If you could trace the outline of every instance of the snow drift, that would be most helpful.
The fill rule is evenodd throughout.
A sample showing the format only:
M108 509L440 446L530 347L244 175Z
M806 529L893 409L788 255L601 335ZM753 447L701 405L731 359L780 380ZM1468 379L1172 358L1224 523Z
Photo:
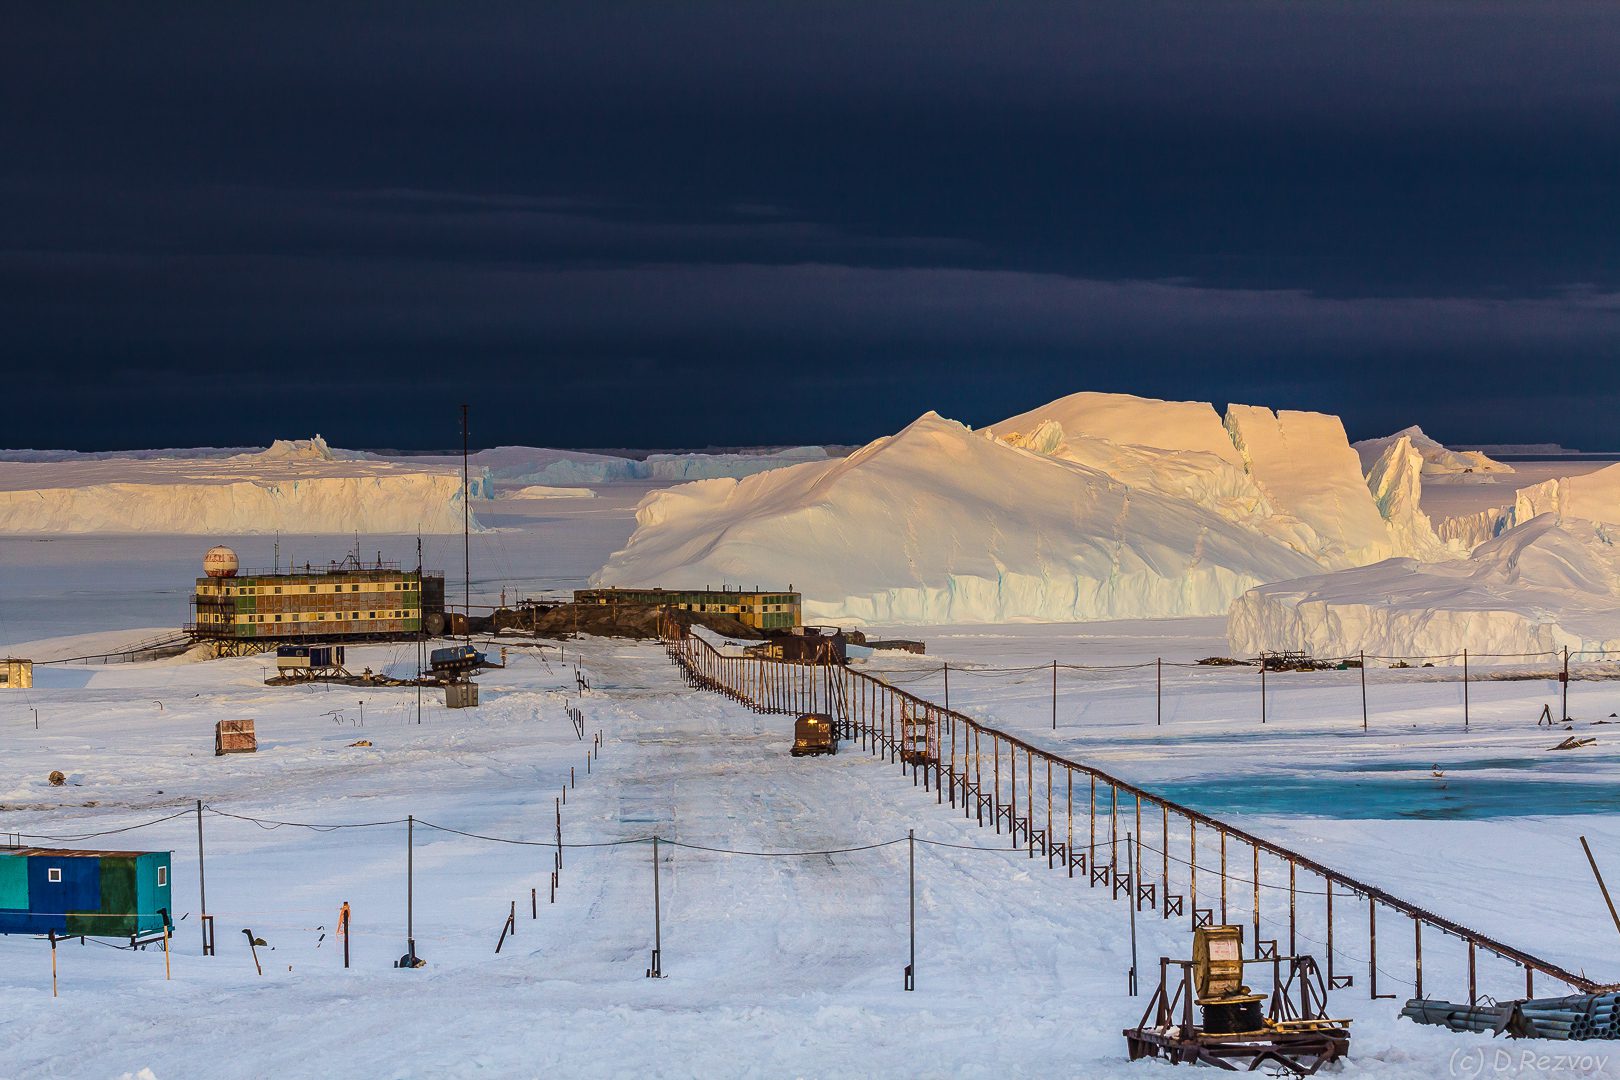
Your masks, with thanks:
M723 583L791 585L804 594L806 619L917 623L1138 618L1221 613L1234 597L1256 584L1309 572L1320 564L1276 541L1257 535L1188 500L1129 487L1092 468L1015 447L929 412L895 436L877 440L844 459L807 463L737 479L706 480L651 494L638 507L636 533L592 580L603 585L717 586Z
M1232 605L1227 629L1231 648L1241 656L1269 649L1304 649L1318 656L1351 655L1361 650L1388 655L1457 655L1465 648L1477 654L1620 648L1620 552L1612 532L1599 523L1560 520L1548 512L1477 548L1467 560L1424 564L1408 558L1396 558L1365 567L1270 584L1246 593Z

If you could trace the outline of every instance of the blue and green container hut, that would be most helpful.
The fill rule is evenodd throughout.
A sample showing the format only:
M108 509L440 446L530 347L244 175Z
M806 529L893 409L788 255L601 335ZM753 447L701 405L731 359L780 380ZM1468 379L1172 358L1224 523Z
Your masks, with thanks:
M46 934L143 939L161 935L166 925L172 928L171 853L123 851L28 848L0 848L0 933Z

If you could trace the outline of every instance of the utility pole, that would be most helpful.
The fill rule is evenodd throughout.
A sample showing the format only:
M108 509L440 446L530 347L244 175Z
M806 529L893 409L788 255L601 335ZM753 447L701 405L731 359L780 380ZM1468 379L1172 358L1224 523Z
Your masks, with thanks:
M1561 675L1561 715L1563 720L1569 720L1568 699L1569 671L1569 650L1567 644L1563 649L1563 663Z
M408 816L407 849L407 949L404 966L411 968L416 967L416 957L414 947L414 816Z
M1057 661L1054 659L1052 663L1052 694L1051 717L1051 725L1054 732L1057 730Z
M659 880L659 837L655 834L652 839L653 884L654 894L655 938L650 967L647 972L648 978L664 978L661 967L661 906Z
M908 829L909 918L909 960L904 973L904 991L915 991L916 924L915 838L914 829Z
M204 848L202 803L199 798L196 802L196 815L199 861L200 925L203 938L204 954L208 953L208 938L204 860Z
M1362 649L1359 653L1359 662L1360 682L1363 717L1363 729L1365 733L1368 729L1368 715L1366 689L1366 672L1365 653Z
M1136 923L1137 896L1141 894L1135 877L1134 838L1131 832L1127 832L1127 875L1132 893L1128 898L1131 954L1131 963L1128 980L1128 994L1133 997L1137 996L1138 990L1137 982L1138 962Z
M463 481L462 496L464 515L464 603L467 622L464 627L470 642L470 619L471 615L470 594L470 496L468 466L468 405L464 403L461 406L461 423L463 446Z

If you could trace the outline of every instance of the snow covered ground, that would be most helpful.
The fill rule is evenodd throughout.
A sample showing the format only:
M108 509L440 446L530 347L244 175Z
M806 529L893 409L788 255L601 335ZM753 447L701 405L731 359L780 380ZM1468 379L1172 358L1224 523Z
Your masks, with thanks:
M168 982L159 955L70 943L59 952L62 997L50 999L48 947L32 938L0 937L0 1077L152 1077L578 1075L1174 1076L1159 1064L1126 1064L1120 1031L1142 1013L1156 956L1187 954L1186 921L1139 916L1144 996L1127 998L1128 930L1124 905L1016 853L919 847L918 991L900 990L905 954L905 845L790 858L733 855L660 845L665 980L645 979L652 939L651 851L643 844L568 850L557 905L546 904L551 851L418 828L415 834L417 973L390 967L404 948L404 825L324 832L206 815L209 908L219 917L219 956L198 956L194 817L106 837L84 836L185 810L195 800L248 817L318 824L390 822L405 815L483 835L545 841L570 767L577 775L563 818L568 843L662 837L693 845L776 852L858 847L904 836L994 849L1006 839L962 821L893 769L857 753L797 761L787 758L788 722L685 687L656 647L590 640L555 649L512 648L508 668L485 675L480 709L450 712L432 694L417 726L414 690L263 687L263 660L39 666L33 691L0 693L0 828L96 845L173 849L181 923ZM1514 945L1606 980L1620 978L1620 948L1575 837L1586 835L1605 869L1620 863L1620 748L1602 722L1620 710L1620 681L1580 678L1570 686L1571 730L1538 727L1537 714L1560 701L1551 666L1473 672L1467 731L1456 669L1368 670L1369 730L1363 731L1357 671L1271 674L1263 726L1258 672L1191 664L1227 651L1223 617L1115 622L879 627L882 634L926 639L929 655L887 654L864 665L917 692L951 705L1281 842ZM45 660L102 651L180 623L207 537L0 537L0 649ZM1334 1011L1356 1018L1347 1077L1620 1076L1607 1044L1507 1043L1425 1029L1395 1018L1399 1002L1367 1001L1366 905L1341 898L1335 925L1335 966L1357 983L1333 994ZM494 499L472 539L474 602L577 586L631 535L635 507L659 481L599 484L596 499ZM1408 923L1379 914L1379 991L1405 997L1415 983ZM1432 933L1424 937L1425 993L1464 996L1463 950ZM255 718L263 749L253 757L211 757L214 720ZM1301 883L1299 945L1325 960L1323 898ZM1286 938L1286 874L1268 865L1262 898L1265 935ZM349 538L282 536L282 560L340 556ZM350 664L408 675L414 647L356 648ZM578 704L607 743L589 773L563 704ZM1502 998L1522 994L1522 973L1481 956L1480 991ZM460 537L427 537L425 563L458 585ZM354 968L344 972L332 933L339 903L354 905ZM251 565L272 561L273 538L224 536ZM388 558L415 559L414 535L362 540ZM517 901L517 937L493 954L502 921ZM241 929L268 940L257 976ZM1599 740L1575 752L1547 749L1570 733ZM1249 894L1233 888L1230 917L1247 922ZM579 659L595 688L581 699L571 673ZM1159 838L1147 828L1146 869L1159 869ZM1057 731L1052 731L1052 660L1059 660ZM1587 1057L1564 1068L1521 1054ZM1200 878L1200 906L1215 897L1216 880ZM529 889L539 889L539 919L528 918ZM1516 463L1518 485L1544 479Z
M481 708L451 713L431 699L418 726L411 689L264 688L259 659L47 670L34 695L40 730L7 708L7 766L0 828L72 837L208 806L268 821L387 824L325 832L205 814L209 908L218 918L219 955L199 956L193 816L82 843L173 849L180 925L167 982L161 954L70 943L59 951L61 997L50 998L49 948L31 937L0 937L0 1005L9 1076L153 1077L579 1075L783 1075L1144 1076L1164 1066L1126 1063L1120 1033L1147 1004L1126 995L1127 909L958 817L897 771L849 748L833 759L790 759L788 722L685 687L658 647L589 640L557 650L514 649L507 669L486 674ZM952 681L953 703L1219 811L1234 796L1196 783L1218 780L1258 798L1285 777L1302 786L1294 805L1276 798L1228 816L1548 957L1607 973L1620 966L1604 913L1569 833L1578 827L1603 855L1620 849L1614 808L1582 817L1402 817L1394 793L1380 812L1357 819L1326 803L1332 764L1384 764L1532 752L1526 683L1482 705L1474 743L1444 729L1450 701L1424 700L1368 737L1341 732L1313 702L1334 702L1349 687L1329 682L1280 690L1275 728L1237 713L1252 692L1237 673L1200 671L1218 690L1179 682L1170 729L1154 729L1141 713L1144 673L1063 679L1059 735L1048 733L1044 680L974 682L964 666ZM1334 1011L1356 1018L1348 1077L1435 1077L1476 1048L1597 1055L1606 1062L1561 1075L1620 1076L1602 1045L1506 1044L1415 1027L1366 997L1363 921L1341 897L1335 956L1358 984L1333 995ZM1127 663L1174 642L1188 656L1213 640L1206 623L1049 638L1041 629L944 631L933 640L957 664L1027 661L1046 645ZM660 870L664 980L645 979L653 935L651 849L643 844L567 849L557 905L547 904L550 849L495 843L432 828L545 842L571 767L576 779L562 815L567 844L663 837ZM919 847L917 992L900 989L906 954L906 845L784 858L701 850L823 851L895 841L911 829L921 838L974 848ZM405 944L405 815L418 817L413 918L422 971L392 969ZM1137 923L1145 972L1159 954L1186 954L1187 925L1143 912ZM255 756L211 757L213 720L254 716L262 747ZM1395 920L1385 914L1379 989L1401 995L1412 969ZM1431 939L1424 955L1428 991L1461 993L1461 952ZM1301 891L1301 943L1320 954L1326 936L1320 896ZM1269 869L1263 915L1268 936L1286 933L1284 878ZM562 710L571 700L607 742L592 765ZM357 649L354 662L402 673L413 661L411 647ZM353 967L345 972L332 930L340 902L354 909ZM1522 979L1485 963L1481 990L1506 997ZM894 677L942 677L935 660L918 657ZM518 931L497 957L494 944L514 900ZM581 660L594 688L582 698L573 691L572 666ZM267 940L257 975L241 929ZM1556 896L1558 920L1524 918ZM1612 781L1607 750L1587 765ZM53 767L70 775L66 789L44 783Z

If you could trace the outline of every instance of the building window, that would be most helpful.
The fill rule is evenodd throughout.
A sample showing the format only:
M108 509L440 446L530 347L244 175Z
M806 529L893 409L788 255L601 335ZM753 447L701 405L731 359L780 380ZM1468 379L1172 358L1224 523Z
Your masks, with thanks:
M53 867L47 869L47 878L49 883L60 883L62 880L62 869Z
M278 595L282 593L282 587L278 586L274 588L274 594Z
M274 621L278 623L282 621L282 615L276 614L274 617Z
M157 887L165 887L168 883L168 867L164 866L160 866L157 870Z

